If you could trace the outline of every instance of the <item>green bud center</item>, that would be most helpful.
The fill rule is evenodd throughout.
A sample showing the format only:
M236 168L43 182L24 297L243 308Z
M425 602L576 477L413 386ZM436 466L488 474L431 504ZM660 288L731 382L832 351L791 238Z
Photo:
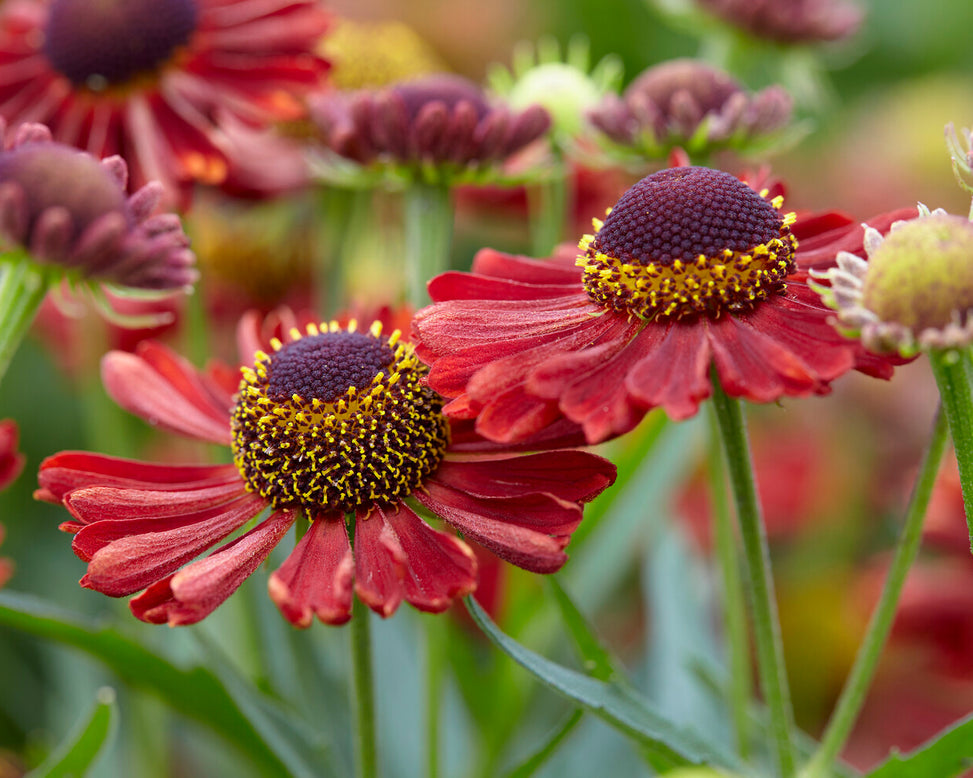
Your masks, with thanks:
M906 223L891 232L870 256L868 272L864 284L862 304L882 321L899 323L917 333L930 328L942 328L958 316L963 323L973 305L973 225L964 218L951 215L934 215Z

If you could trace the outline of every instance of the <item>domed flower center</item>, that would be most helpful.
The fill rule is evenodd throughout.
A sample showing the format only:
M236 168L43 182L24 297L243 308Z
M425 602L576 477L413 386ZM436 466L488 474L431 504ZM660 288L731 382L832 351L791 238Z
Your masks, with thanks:
M577 264L583 268L583 284L591 300L604 308L629 313L648 320L675 318L704 314L717 317L727 310L746 310L783 288L783 280L793 268L797 242L790 230L795 215L780 215L781 197L770 202L731 174L702 167L669 168L642 179L621 197L604 221L595 220L596 234L582 237Z
M322 330L309 325L306 336L292 330L295 340L285 345L273 340L274 354L257 353L254 368L244 368L238 400L232 415L234 461L250 489L268 500L276 508L302 506L312 514L320 510L347 513L368 502L392 503L414 491L439 464L447 447L448 431L439 396L420 382L427 370L417 359L410 344L400 342L398 331L385 338L376 322L368 333L341 329L335 324Z
M973 273L970 266L973 253L973 225L963 217L945 214L936 214L900 224L887 235L879 246L870 255L862 293L862 305L884 322L893 322L904 326L916 333L932 328L943 329L955 321L965 325L973 308Z
M477 119L482 119L489 113L490 107L482 90L473 82L461 77L448 74L435 74L393 85L392 90L403 100L410 121L415 120L422 108L433 102L443 103L450 112L462 101L472 104L476 111Z
M44 34L43 51L54 68L77 86L97 90L124 83L144 74L156 72L172 58L177 49L188 42L197 25L197 9L194 0L53 0Z
M66 209L72 220L72 239L76 239L91 224L100 217L111 212L122 213L131 225L132 217L123 189L104 166L95 158L75 148L52 142L29 142L0 153L0 187L14 185L22 192L26 209L27 227L26 234L30 234L39 215L53 206Z

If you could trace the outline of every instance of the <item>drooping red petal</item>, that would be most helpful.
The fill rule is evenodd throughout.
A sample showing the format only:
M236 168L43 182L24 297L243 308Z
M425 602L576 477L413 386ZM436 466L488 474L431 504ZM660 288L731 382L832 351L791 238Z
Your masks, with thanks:
M567 557L563 550L581 518L581 510L578 505L559 500L548 495L535 494L520 498L498 499L481 499L466 495L436 481L432 478L427 479L424 490L416 491L413 496L434 513L502 558L532 572L548 573L560 569Z
M142 343L137 354L115 351L108 354L102 359L102 377L106 390L120 406L153 424L186 436L226 445L232 442L229 417L230 408L222 403L193 366L161 345Z
M383 618L392 615L398 607L405 594L403 584L409 560L393 528L389 525L381 511L376 507L367 512L357 514L354 543L355 557L355 592L362 601Z
M239 481L240 475L234 465L170 465L145 462L78 451L65 451L46 458L41 465L38 477L40 488L35 494L36 498L52 502L60 502L66 493L74 489L92 486L111 486L170 490L193 489Z
M709 331L714 363L723 389L731 396L742 397L755 402L770 402L785 395L805 396L813 392L822 393L829 391L827 382L820 380L816 374L804 361L769 334L755 328L746 326L739 318L725 317L719 321L711 323ZM850 352L846 365L851 368Z
M113 596L123 596L140 590L164 577L217 543L260 513L267 506L261 497L248 495L216 511L211 509L202 513L156 519L106 520L87 525L74 536L73 547L80 558L90 560L87 572L80 582L82 586Z
M175 626L197 623L208 615L223 602L256 570L287 532L294 521L296 515L290 511L276 511L256 527L205 558L191 564L169 578L158 583L130 602L130 607L136 618L153 623L165 623Z
M402 586L405 599L417 609L429 612L442 612L456 599L471 593L477 586L477 564L472 550L455 536L431 528L407 506L401 503L392 509L378 509L383 519L394 531L407 560Z
M286 619L301 629L309 626L315 614L325 624L340 625L351 619L353 583L355 564L344 521L342 516L317 515L308 530L278 570L271 574L268 585L269 595Z
M655 342L651 337L637 337L641 325L613 315L617 325L598 344L586 349L555 355L530 373L526 386L531 393L558 401L561 411L574 422L582 425L589 443L595 443L631 430L641 421L648 409L643 403L635 401L626 386L626 376L639 361L650 352Z
M646 354L629 372L626 383L629 392L648 407L663 407L668 415L677 421L695 415L701 401L710 396L712 388L709 377L711 354L705 322L701 321L690 324L674 324L646 327L638 335Z
M436 480L458 491L482 498L519 497L536 493L545 493L574 502L589 502L615 481L615 467L605 459L583 451L566 450L539 453L527 456L456 461L446 458L435 472Z
M536 435L514 443L499 443L483 437L475 431L475 420L450 417L450 441L449 451L454 454L467 453L490 453L507 455L511 453L570 448L574 448L586 445L587 441L583 431L578 425L566 418L560 418L548 425Z
M65 495L64 504L76 519L85 524L106 520L126 520L151 517L159 518L203 511L232 501L245 493L244 483L238 479L224 484L195 489L171 490L148 490L135 488L98 486L76 489Z

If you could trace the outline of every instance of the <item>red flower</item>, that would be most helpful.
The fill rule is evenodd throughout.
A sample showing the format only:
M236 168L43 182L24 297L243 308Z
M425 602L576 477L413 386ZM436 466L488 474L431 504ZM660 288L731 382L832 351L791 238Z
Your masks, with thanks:
M704 168L683 167L664 170L639 181L619 201L595 234L581 240L581 252L565 246L547 261L483 250L475 258L472 273L445 273L428 285L434 304L418 312L414 324L419 357L431 365L429 385L451 401L443 410L454 418L476 418L476 431L494 441L512 441L529 437L562 416L582 426L591 443L630 431L650 408L663 407L675 420L692 416L711 391L711 367L728 394L757 402L829 392L831 381L853 368L889 378L892 363L865 353L857 343L842 338L830 324L831 313L808 285L801 243L807 238L817 267L829 249L813 239L824 232L835 246L861 240L862 230L840 214L811 218L812 231L779 210L783 198L768 200L730 174Z
M151 464L81 452L63 452L47 459L41 466L39 498L62 502L74 517L61 528L74 534L73 549L89 565L81 585L118 597L145 590L130 602L134 615L145 621L175 625L198 622L216 608L257 568L302 513L311 526L270 581L270 595L289 622L306 627L315 614L326 623L339 624L350 618L352 593L384 617L393 613L403 599L422 610L438 612L476 588L477 572L473 553L463 541L426 523L419 512L435 515L508 561L535 572L553 572L566 561L564 549L582 516L582 506L614 481L614 466L593 454L568 449L525 454L480 439L461 423L452 427L441 413L442 400L421 381L426 371L397 330L386 338L377 322L367 332L335 325L291 330L285 342L273 338L239 380L226 370L201 373L160 344L143 343L136 355L112 351L102 363L106 389L123 407L171 431L232 447L235 464L186 466ZM269 516L202 560L190 561L250 523L269 507ZM239 342L260 342L260 322L251 316Z
M302 116L305 109L296 96L320 85L328 64L312 52L329 19L314 0L270 0L256 4L242 0L120 0L92 3L85 0L43 0L32 3L8 3L0 19L0 114L12 124L28 121L47 123L58 140L101 157L118 154L128 161L135 188L154 178L168 185L195 180L218 184L225 178L232 148L220 126L222 113L255 125Z

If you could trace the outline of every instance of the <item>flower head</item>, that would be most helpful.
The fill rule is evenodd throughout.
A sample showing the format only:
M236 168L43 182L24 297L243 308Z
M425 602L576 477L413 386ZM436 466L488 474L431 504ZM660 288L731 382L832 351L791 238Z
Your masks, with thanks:
M311 99L310 110L326 151L344 161L345 171L326 156L318 161L317 172L324 178L347 176L347 161L355 162L363 176L389 176L407 181L415 179L452 183L469 182L499 175L499 168L512 156L543 135L551 123L545 109L535 105L519 112L493 103L478 85L464 78L448 74L434 74L401 82L379 89L345 93L330 93Z
M621 96L609 95L599 105L588 111L589 121L602 133L616 151L636 154L646 159L663 159L677 145L692 155L708 154L724 148L748 149L770 142L790 120L793 101L782 87L772 86L753 94L748 93L729 75L698 60L676 59L649 68L633 81Z
M341 17L319 47L333 64L331 83L340 90L352 90L379 87L407 79L444 71L444 63L428 44L410 27L398 21L383 21L367 23Z
M866 347L877 352L894 352L911 357L921 350L962 348L973 342L973 275L970 268L970 258L973 254L973 226L967 219L937 211L922 210L918 218L895 222L885 238L873 228L867 227L864 249L869 261L846 251L838 254L836 267L816 275L829 280L832 285L820 289L824 301L837 311L839 324L848 335L860 338Z
M74 518L61 527L75 534L73 549L89 566L81 585L118 597L146 590L130 602L136 617L153 623L187 624L202 620L256 569L301 514L311 525L270 581L270 595L289 622L306 627L315 614L326 623L339 624L350 618L353 591L381 616L391 615L403 599L422 610L438 612L477 587L475 555L461 539L429 525L418 513L436 516L503 558L531 571L552 572L566 561L564 548L581 518L581 506L613 482L614 468L600 457L574 450L547 450L531 454L483 441L465 423L449 423L441 413L442 400L423 382L426 370L397 330L388 335L379 321L366 330L331 323L294 329L259 348L235 388L217 373L201 374L162 346L146 342L137 354L110 353L102 368L107 389L122 406L173 431L231 446L234 464L211 466L156 465L77 452L58 453L41 464L39 497L64 503ZM256 519L267 508L268 517L202 560L190 560ZM248 316L242 344L262 340L258 319Z
M297 96L319 85L328 64L312 52L329 19L313 0L272 0L259 5L233 0L44 0L32 3L7 3L0 18L0 114L12 124L38 120L50 125L56 139L99 156L122 155L129 164L135 188L155 178L169 187L186 181L222 182L234 149L220 129L220 113L228 113L257 126L302 115L305 109Z
M556 145L567 146L583 131L585 113L599 102L603 96L620 88L622 77L622 64L618 58L610 55L605 57L592 67L590 60L590 48L586 39L577 37L571 40L563 53L554 38L542 38L536 45L526 42L519 43L514 51L511 71L495 64L487 76L492 90L504 96L514 109L525 109L533 105L541 105L549 112L552 121L551 136Z
M0 151L0 242L4 251L27 251L36 263L59 267L70 280L102 281L133 289L154 290L186 289L195 282L194 258L176 215L170 214L151 215L162 194L162 186L155 182L146 185L129 197L125 192L127 168L120 156L100 161L87 153L52 140L45 126L27 123L18 129L11 144Z
M563 246L550 261L516 257L484 249L475 259L472 273L447 273L430 282L433 305L418 312L414 324L419 356L430 365L429 385L451 400L445 409L449 416L476 419L476 429L489 439L509 441L527 437L562 417L582 425L590 442L629 431L649 409L661 406L676 419L692 416L712 390L711 367L728 394L758 402L829 392L831 381L853 368L888 377L892 367L839 335L829 325L829 313L809 286L795 232L807 235L817 265L827 247L813 237L827 231L833 245L843 245L859 227L834 228L842 218L808 217L807 225L782 211L779 197L770 200L726 172L684 166L649 175L630 189L576 251Z
M843 39L851 36L858 30L863 18L862 9L844 0L728 0L697 0L699 5L725 21L750 33L755 37L781 43L810 43Z

